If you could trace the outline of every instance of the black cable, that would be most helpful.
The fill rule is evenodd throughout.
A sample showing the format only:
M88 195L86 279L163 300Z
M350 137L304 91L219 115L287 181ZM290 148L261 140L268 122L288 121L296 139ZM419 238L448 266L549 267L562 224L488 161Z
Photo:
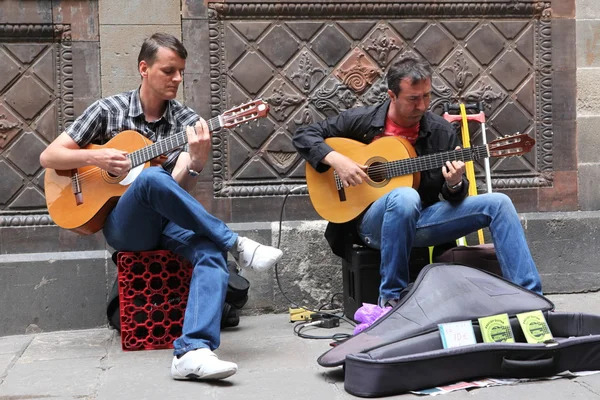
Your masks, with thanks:
M307 310L318 314L329 315L343 320L347 322L352 326L356 326L356 323L343 315L338 315L331 313L327 313L323 311L313 309L307 306L302 306L297 303L289 298L286 294L283 289L279 278L278 267L278 263L276 263L274 267L276 280L279 289L282 294L289 304L297 308L303 308ZM281 243L282 229L282 224L285 205L287 199L292 192L297 188L294 188L286 194L283 200L280 212L279 225L279 232L278 237L277 248L280 248ZM298 188L302 188L302 186L298 187ZM338 294L337 292L334 296Z
M306 322L300 322L294 326L294 333L299 337L307 339L318 339L335 340L336 342L340 342L346 340L354 335L347 333L337 333L330 335L310 335L302 332L303 329L312 326L318 327L320 325Z

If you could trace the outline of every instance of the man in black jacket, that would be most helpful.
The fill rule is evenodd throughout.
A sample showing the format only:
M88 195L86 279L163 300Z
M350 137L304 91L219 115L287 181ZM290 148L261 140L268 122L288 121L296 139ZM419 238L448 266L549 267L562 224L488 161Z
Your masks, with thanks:
M395 305L403 288L407 287L409 277L408 262L411 248L431 246L454 240L483 227L489 226L504 277L528 289L541 293L541 281L527 245L518 216L510 198L504 194L496 193L467 197L469 183L464 174L466 165L461 161L448 161L442 168L423 171L418 191L408 187L394 189L377 200L352 223L362 241L370 247L381 250L381 277L379 306ZM323 139L344 136L367 144L384 136L400 136L412 144L419 156L457 149L460 143L454 128L441 117L429 111L432 70L428 65L410 57L405 57L392 65L387 75L389 99L382 104L348 110L334 117L298 128L293 143L300 155L319 172L334 168L345 187L365 184L367 167L359 164L331 148ZM335 253L343 256L341 234L349 227L330 223L326 235Z

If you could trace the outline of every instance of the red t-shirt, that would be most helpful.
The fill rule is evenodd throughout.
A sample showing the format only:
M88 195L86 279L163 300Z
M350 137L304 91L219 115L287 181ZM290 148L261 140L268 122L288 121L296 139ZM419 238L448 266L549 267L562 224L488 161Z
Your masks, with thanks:
M384 129L384 133L381 134L374 137L373 141L386 136L398 136L406 139L413 145L415 144L418 137L419 127L420 129L420 123L418 123L414 126L409 128L402 127L393 122L389 117L386 117L386 120Z

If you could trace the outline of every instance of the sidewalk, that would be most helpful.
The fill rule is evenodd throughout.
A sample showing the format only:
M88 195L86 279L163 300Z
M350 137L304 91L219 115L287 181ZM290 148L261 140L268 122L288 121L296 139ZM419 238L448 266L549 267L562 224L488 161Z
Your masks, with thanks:
M316 361L317 357L329 349L329 340L315 340L301 339L293 334L293 325L286 314L256 316L243 316L239 327L223 331L221 348L216 352L222 359L238 362L239 372L227 380L214 383L183 381L174 381L170 376L171 350L122 352L119 339L112 330L106 329L44 333L0 338L0 400L49 399L150 399L237 399L241 400L294 399L352 399L357 398L345 392L341 368L333 369L321 368ZM600 374L586 377L529 383L456 392L436 397L442 400L483 399L556 399L583 400L600 399ZM547 296L556 304L557 311L570 311L600 314L600 293ZM336 329L316 329L309 333L320 335L351 331L347 323ZM387 398L392 399L413 399L421 396L409 394Z

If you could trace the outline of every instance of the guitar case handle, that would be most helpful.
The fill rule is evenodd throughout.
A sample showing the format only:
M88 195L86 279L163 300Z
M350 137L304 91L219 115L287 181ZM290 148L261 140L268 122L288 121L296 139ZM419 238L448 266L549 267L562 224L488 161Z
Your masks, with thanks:
M538 360L519 360L511 359L505 356L502 360L501 368L502 372L513 377L519 378L522 377L537 377L554 375L557 364L554 356Z

